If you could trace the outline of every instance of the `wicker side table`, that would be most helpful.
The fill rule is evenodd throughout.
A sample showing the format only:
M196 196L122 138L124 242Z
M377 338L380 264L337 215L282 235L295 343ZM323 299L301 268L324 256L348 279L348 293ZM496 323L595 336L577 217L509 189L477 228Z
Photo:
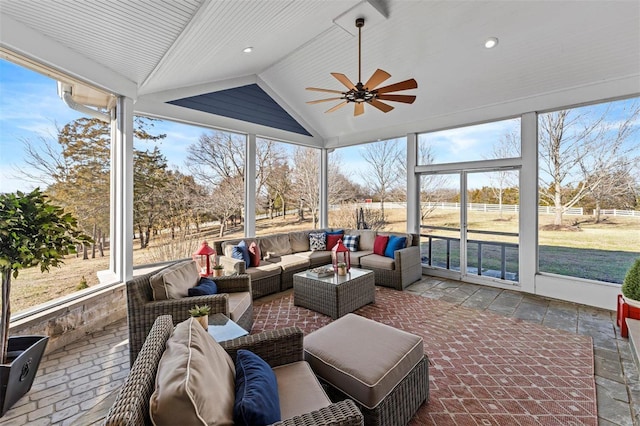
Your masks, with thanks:
M312 276L308 271L298 273L293 275L294 305L304 307L329 316L336 319L349 313L369 303L375 303L375 279L372 271L355 268L351 268L350 272L345 276L333 275L321 278Z

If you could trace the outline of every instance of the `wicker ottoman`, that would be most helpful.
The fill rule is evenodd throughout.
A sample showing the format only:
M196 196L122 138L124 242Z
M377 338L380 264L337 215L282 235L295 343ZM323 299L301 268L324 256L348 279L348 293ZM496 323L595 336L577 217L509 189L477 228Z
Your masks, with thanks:
M348 314L343 317L312 333L305 337L304 342L305 359L311 366L316 375L329 386L328 393L333 398L340 399L349 398L353 400L365 416L365 425L406 425L419 408L429 397L428 358L424 355L422 338L414 335L354 314Z

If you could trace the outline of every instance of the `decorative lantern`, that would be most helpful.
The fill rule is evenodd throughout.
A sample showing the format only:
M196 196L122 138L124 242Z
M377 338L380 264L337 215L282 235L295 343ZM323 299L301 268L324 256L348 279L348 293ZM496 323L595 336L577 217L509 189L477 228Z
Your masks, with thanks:
M337 243L332 250L332 260L334 271L338 272L338 264L342 263L346 264L346 271L348 272L350 269L350 252L348 248L344 245L341 239Z
M214 248L210 247L206 241L204 241L201 246L193 255L193 259L197 262L198 268L200 272L200 276L205 277L211 276L212 272L212 266L216 266L216 252ZM211 256L213 256L213 262L211 262Z

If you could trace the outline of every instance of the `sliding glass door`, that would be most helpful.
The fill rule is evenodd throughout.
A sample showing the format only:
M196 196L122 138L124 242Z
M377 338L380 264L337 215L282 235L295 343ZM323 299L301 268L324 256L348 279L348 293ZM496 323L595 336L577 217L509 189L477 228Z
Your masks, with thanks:
M423 266L442 271L445 276L449 275L472 281L497 280L504 282L519 282L519 233L519 171L514 169L505 170L459 171L454 173L421 175L421 253Z

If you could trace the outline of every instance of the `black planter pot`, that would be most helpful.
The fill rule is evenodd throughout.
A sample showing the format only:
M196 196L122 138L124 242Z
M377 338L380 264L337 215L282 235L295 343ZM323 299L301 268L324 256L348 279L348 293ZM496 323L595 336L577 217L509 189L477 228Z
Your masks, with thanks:
M17 336L9 338L8 347L8 364L0 364L0 418L24 395L30 390L48 341L48 336Z

